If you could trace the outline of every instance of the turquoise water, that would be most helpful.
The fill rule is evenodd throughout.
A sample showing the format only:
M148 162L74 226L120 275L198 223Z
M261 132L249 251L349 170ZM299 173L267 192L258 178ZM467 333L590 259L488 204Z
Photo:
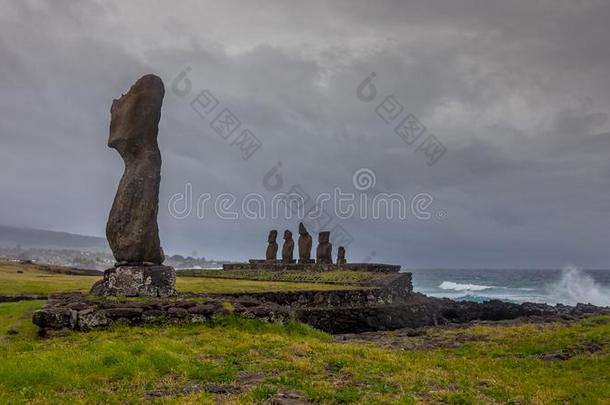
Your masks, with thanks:
M404 269L413 273L413 284L415 290L435 297L444 297L459 300L482 301L492 299L498 299L511 302L533 302L554 304L558 303L573 305L580 302L604 306L610 306L610 270L582 270L572 266L561 269L534 269L506 270L497 269L489 270L453 269L414 270Z

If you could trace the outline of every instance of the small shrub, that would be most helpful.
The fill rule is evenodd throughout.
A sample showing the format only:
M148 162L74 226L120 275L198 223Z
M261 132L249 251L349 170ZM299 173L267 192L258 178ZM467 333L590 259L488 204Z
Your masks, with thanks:
M444 401L452 405L467 405L474 404L472 400L469 396L464 393L453 393L446 396L445 395Z
M349 403L354 402L360 399L361 395L360 391L354 387L346 387L338 390L335 394L335 400L339 403Z
M258 402L265 401L270 399L275 395L277 391L274 387L267 385L260 385L252 392L253 398L256 402Z

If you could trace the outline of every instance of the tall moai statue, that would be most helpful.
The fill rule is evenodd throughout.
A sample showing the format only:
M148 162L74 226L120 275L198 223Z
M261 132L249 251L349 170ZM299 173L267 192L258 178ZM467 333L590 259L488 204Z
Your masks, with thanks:
M292 236L292 232L289 230L285 230L284 235L284 242L282 250L282 263L294 263L293 256L294 246L294 242Z
M338 265L342 265L346 264L346 259L345 254L346 256L346 251L344 247L343 246L339 246L338 248L337 255L337 263Z
M163 265L164 255L160 243L157 220L161 165L161 154L157 143L158 127L161 115L161 109L165 91L162 80L154 75L145 75L138 80L125 95L112 103L108 146L118 151L124 162L124 171L109 216L106 228L106 234L110 247L117 262L114 268L106 270L103 282L94 285L94 293L105 295L138 296L169 296L175 294L175 272L173 268Z
M332 264L332 245L330 242L330 232L319 232L318 244L316 252L316 262L319 264Z
M277 237L277 230L272 230L269 232L268 239L268 244L266 252L266 260L269 261L276 261L277 257L278 245L276 241Z
M303 224L302 221L299 225L299 236L298 243L299 259L299 263L307 264L315 261L311 259L312 238Z

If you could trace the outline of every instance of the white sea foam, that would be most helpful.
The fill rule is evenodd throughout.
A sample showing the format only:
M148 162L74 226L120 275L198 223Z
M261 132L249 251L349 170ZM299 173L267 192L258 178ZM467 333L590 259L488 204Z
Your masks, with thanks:
M472 284L462 284L449 281L443 281L439 286L439 288L444 290L465 291L481 291L498 287L491 286Z
M601 306L610 306L610 289L597 284L594 279L579 268L571 265L564 267L560 280L547 286L547 291L554 301L573 305L577 303L588 303Z

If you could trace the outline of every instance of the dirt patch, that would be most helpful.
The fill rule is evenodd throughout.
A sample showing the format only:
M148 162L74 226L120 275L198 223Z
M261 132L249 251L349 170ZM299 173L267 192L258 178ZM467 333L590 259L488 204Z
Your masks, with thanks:
M429 334L424 329L411 329L407 328L394 331L373 332L369 332L357 334L346 334L337 336L337 340L341 341L358 342L369 342L389 348L397 350L425 350L447 348L455 348L463 346L465 343L485 341L490 338L485 335L472 335L461 333L437 335Z
M163 389L147 391L145 394L145 399L149 400L155 398L165 397L170 396L183 395L205 391L203 385L197 384L188 384L188 385L181 387L173 389Z
M609 319L595 319L587 320L588 315L579 316L567 314L558 314L549 316L539 316L535 315L519 317L514 319L495 321L484 321L478 320L459 324L454 323L441 326L417 328L406 328L389 331L381 331L343 334L335 335L335 339L340 342L344 341L355 342L366 342L373 343L396 350L422 350L446 348L458 348L469 342L478 342L490 340L488 335L473 335L459 332L475 326L515 326L529 324L552 326L553 325L568 325L583 319L587 322L597 323L607 323ZM547 353L541 356L549 360L566 359L581 353L594 353L603 349L594 343L577 347L564 352ZM439 328L443 331L457 333L445 333L435 334L434 328Z
M72 267L61 266L42 264L34 264L35 268L42 271L54 274L59 274L81 276L102 276L103 272L98 270L88 269L83 269Z
M34 300L47 300L48 296L45 294L18 294L16 295L0 295L0 303L9 302L29 301Z
M239 394L255 388L265 377L265 373L255 373L253 374L243 373L237 375L238 376L236 381L231 383L224 383L220 384L214 383L209 383L204 385L205 392L222 395L230 395Z
M577 355L581 355L594 354L598 353L603 352L603 346L595 342L585 342L571 348L565 349L560 351L544 353L538 356L543 360L548 361L566 361Z
M147 400L156 398L190 394L204 392L215 394L217 400L220 400L227 396L239 394L253 389L267 376L263 373L243 373L238 373L236 381L229 383L216 383L194 384L190 384L180 387L147 391L144 396Z
M264 403L267 405L308 405L314 403L305 400L303 395L297 392L291 391L280 391L275 394L273 398Z

